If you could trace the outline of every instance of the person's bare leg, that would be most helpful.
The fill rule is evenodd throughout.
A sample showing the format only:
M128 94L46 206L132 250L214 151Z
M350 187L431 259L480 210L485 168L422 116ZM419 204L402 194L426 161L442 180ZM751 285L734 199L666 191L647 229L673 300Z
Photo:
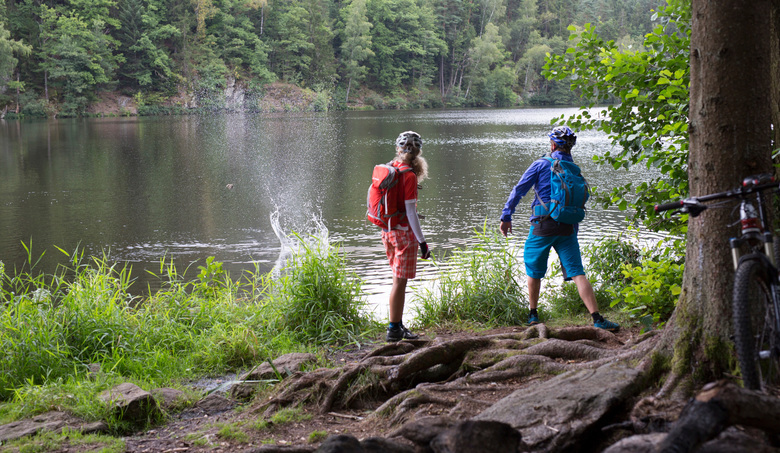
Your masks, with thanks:
M390 292L389 305L389 322L401 322L405 303L405 293L408 279L394 276L393 279L393 285Z
M536 309L538 305L539 295L540 297L541 279L529 277L527 279L527 283L529 295L529 309Z
M592 286L585 275L578 275L571 278L576 284L578 292L586 307L591 314L599 311L598 305L596 299Z

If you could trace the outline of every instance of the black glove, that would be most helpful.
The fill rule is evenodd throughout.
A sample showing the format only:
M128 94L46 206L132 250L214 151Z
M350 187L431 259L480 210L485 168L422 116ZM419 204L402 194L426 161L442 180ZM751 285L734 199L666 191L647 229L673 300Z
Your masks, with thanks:
M422 259L426 259L430 258L431 255L428 246L426 242L423 242L418 245L420 245L421 255Z

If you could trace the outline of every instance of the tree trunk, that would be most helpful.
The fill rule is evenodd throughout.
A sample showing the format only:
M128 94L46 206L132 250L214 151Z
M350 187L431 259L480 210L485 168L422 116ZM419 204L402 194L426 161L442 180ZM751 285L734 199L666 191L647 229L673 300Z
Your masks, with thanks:
M15 113L18 114L20 110L19 97L20 99L20 71L17 71L17 75L16 98L16 108Z
M771 87L770 93L771 99L772 121L774 128L774 134L773 138L774 142L773 148L776 149L780 148L780 2L773 0L771 8L771 20L770 43L771 47L770 51L771 59L770 65ZM776 163L780 163L779 158Z
M769 104L770 80L770 43L765 34L756 30L770 30L770 0L722 0L717 2L692 0L690 115L689 180L691 197L737 188L743 177L753 174L771 172L771 113ZM693 376L697 385L721 377L732 361L730 334L732 327L731 297L733 270L728 239L734 233L732 209L712 209L689 221L683 290L676 309L665 330L660 349L666 355L672 355L673 376Z
M350 77L346 91L345 101L345 105L349 103L348 102L351 86L352 78Z

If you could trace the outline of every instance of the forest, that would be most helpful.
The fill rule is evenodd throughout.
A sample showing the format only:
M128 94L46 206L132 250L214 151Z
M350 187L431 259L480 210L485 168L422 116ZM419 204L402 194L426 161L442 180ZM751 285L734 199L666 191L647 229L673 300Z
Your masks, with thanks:
M571 89L569 80L548 80L541 76L547 55L562 55L573 44L569 37L591 24L604 40L613 41L622 50L641 50L645 35L653 29L654 10L665 2L658 0L64 0L8 0L0 4L0 110L8 117L79 116L103 93L111 92L134 98L139 114L171 113L163 109L181 92L199 97L201 108L222 109L216 96L230 86L240 86L249 100L261 95L270 82L281 82L309 90L317 97L316 109L469 107L568 104L578 103L578 94Z

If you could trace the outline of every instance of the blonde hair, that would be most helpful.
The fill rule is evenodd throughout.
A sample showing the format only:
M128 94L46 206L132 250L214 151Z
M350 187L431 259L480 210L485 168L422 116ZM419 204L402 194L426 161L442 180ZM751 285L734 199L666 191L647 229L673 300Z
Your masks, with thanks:
M400 162L405 163L411 167L413 172L417 177L418 183L422 182L428 175L428 165L426 159L420 156L422 152L420 147L415 147L409 143L406 147L397 146L396 148L397 154L394 160Z

